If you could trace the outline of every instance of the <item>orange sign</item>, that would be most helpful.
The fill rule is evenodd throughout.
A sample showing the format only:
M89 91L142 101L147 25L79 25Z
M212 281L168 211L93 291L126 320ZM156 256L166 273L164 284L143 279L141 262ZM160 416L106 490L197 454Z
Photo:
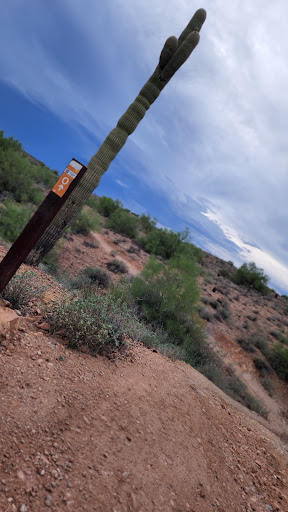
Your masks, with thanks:
M74 160L72 160L67 167L56 183L52 190L52 191L60 197L64 197L63 196L69 187L74 178L75 178L83 166L78 162Z

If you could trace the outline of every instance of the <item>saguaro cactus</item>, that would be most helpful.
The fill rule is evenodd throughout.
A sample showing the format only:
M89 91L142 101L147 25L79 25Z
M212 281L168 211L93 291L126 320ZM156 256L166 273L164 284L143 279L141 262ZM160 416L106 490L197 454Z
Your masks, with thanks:
M134 131L146 112L175 73L188 58L200 40L199 32L206 18L206 13L205 9L198 9L178 39L174 36L169 37L165 43L157 67L136 98L118 122L116 127L111 131L89 163L86 173L79 184L74 190L67 201L63 206L26 260L28 264L37 265L51 249L62 234L64 230L74 219L99 183L102 175L109 168L110 164L124 145L129 135Z

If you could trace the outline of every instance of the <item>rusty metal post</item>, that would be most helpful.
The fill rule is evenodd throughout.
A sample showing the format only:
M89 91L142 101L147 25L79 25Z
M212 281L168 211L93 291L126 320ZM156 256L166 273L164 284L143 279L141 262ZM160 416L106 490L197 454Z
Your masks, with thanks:
M66 201L85 173L88 168L73 158L65 170L32 217L26 226L0 263L0 294L9 282L25 259L36 244L58 212Z

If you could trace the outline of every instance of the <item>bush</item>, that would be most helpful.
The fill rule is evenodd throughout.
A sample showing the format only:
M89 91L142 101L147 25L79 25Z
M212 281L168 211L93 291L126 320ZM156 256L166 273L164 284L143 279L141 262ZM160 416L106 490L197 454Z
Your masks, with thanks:
M267 284L269 279L268 276L264 274L263 270L258 268L254 262L244 263L235 273L233 277L234 282L239 285L243 285L249 288L253 288L263 294L267 294L269 291L269 287L268 289Z
M98 198L96 205L98 212L106 217L110 217L113 212L118 209L123 207L123 206L119 199L114 200L111 198L104 196Z
M271 379L266 377L267 378L262 379L262 385L264 388L272 398L273 394L274 396L274 390L275 388L274 383Z
M118 208L110 214L110 216L106 224L106 227L116 232L126 236L130 238L136 238L137 234L137 230L138 224L137 219L123 209Z
M266 376L267 374L271 373L271 370L269 366L263 359L258 357L254 357L253 360L254 363L257 370L260 371L262 377Z
M100 296L96 295L87 298L84 297L77 300L63 300L58 306L56 305L50 315L50 324L53 331L63 330L68 341L68 346L75 349L87 349L93 354L103 354L111 356L119 351L126 344L124 339L128 336L136 341L150 335L147 328L140 323L125 303L110 294ZM153 339L153 333L150 333Z
M74 222L70 225L69 232L77 234L88 235L92 231L101 231L101 218L97 213L90 209L88 210L85 206L78 215Z
M43 294L45 290L45 287L40 285L38 277L36 273L32 271L25 271L15 275L8 284L0 295L7 300L12 304L13 308L22 310L25 312L29 311L35 301L42 300Z
M52 274L56 276L60 273L59 258L59 252L60 248L59 245L59 241L58 244L52 248L52 250L43 258L42 262L45 266L47 272Z
M288 348L286 347L281 343L277 343L270 351L269 360L272 366L278 375L282 378L288 380Z
M153 218L149 215L143 214L139 217L139 221L140 229L144 230L147 233L153 230L156 226L157 220L156 218Z
M265 356L267 352L269 347L268 340L262 336L257 334L255 334L251 336L250 341L253 345L259 349Z
M255 348L253 344L250 340L244 338L241 338L237 339L238 344L246 351L251 353L255 352Z
M210 322L212 321L213 316L211 312L208 308L204 307L202 307L201 309L200 307L199 314L200 318L201 318Z
M92 287L108 288L110 282L110 278L106 271L100 268L96 268L88 266L79 273L76 278L71 281L72 287L80 289L87 287Z
M110 271L117 274L120 273L122 273L123 274L128 272L128 269L126 264L122 261L117 259L110 260L112 261L107 262L107 266Z
M33 210L31 206L23 205L19 205L11 199L6 199L3 204L0 208L0 236L5 240L10 242L14 242L20 234L28 222L31 216L32 216Z
M146 237L140 239L141 242L146 250L150 253L154 255L160 256L165 259L169 259L173 257L181 252L180 250L183 242L187 236L187 232L183 233L176 233L171 230L165 229L157 229L155 228L147 233Z

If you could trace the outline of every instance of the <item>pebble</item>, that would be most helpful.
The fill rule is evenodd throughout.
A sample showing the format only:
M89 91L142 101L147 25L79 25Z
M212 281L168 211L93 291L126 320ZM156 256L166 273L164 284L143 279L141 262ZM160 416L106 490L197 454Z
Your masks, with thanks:
M28 512L28 509L26 505L24 504L22 504L19 508L19 512Z

